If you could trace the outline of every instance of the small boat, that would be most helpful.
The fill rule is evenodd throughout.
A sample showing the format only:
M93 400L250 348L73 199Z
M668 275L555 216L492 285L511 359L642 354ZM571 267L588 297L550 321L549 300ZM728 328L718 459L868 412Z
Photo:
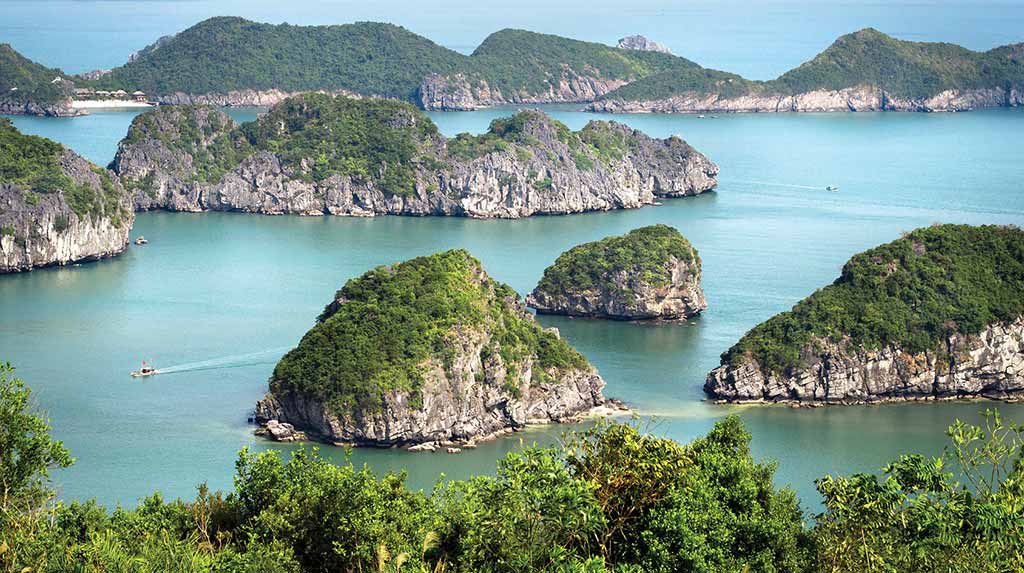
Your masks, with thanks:
M146 361L143 361L140 369L136 371L131 372L131 377L145 377L157 374L157 371L154 367L150 366Z
M143 245L148 244L148 241L144 236L140 235L135 239L134 243L137 245Z
M826 191L835 192L839 191L839 188L835 186L830 185L826 187Z

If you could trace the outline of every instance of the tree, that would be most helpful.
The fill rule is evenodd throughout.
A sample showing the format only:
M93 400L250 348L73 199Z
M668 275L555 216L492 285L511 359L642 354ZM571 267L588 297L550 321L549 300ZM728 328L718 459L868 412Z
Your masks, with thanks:
M9 363L0 363L0 526L20 513L30 513L42 508L54 495L50 487L49 471L54 468L67 468L75 462L61 442L51 439L49 423L44 414L36 409L31 399L31 390L19 379L13 377L14 369Z

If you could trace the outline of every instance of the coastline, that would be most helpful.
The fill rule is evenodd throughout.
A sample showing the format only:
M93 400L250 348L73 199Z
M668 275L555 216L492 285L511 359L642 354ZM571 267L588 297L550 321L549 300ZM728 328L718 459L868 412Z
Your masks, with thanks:
M145 102L117 100L74 100L70 103L72 108L78 110L120 109L147 109L156 107L155 105Z

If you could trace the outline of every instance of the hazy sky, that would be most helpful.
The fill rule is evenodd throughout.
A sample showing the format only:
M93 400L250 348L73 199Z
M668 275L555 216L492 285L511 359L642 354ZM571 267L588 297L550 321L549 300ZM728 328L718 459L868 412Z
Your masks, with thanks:
M450 48L468 53L491 32L506 27L517 27L612 44L623 35L641 33L669 46L676 53L708 66L725 69L755 78L770 78L814 56L841 34L870 26L906 39L956 42L977 50L1024 40L1024 0L1008 1L953 0L945 1L758 1L754 2L698 0L520 0L513 2L410 0L224 0L0 0L0 40L45 64L76 72L123 63L128 54L165 34L179 31L205 18L217 15L236 15L267 22L302 24L333 24L367 20L395 22Z

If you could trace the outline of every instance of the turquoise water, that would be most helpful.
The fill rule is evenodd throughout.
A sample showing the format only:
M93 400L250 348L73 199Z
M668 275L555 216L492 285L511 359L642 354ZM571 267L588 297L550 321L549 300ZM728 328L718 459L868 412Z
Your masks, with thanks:
M645 325L543 317L596 364L608 382L607 394L630 402L656 432L684 442L700 435L725 414L739 412L753 433L755 455L779 461L778 483L793 486L812 509L818 503L812 481L824 473L872 471L904 451L937 453L944 444L943 430L954 418L975 419L986 402L794 410L782 407L727 407L704 403L700 385L720 354L749 328L831 281L851 254L897 237L903 231L937 222L1024 224L1024 164L1019 157L1024 111L993 110L960 114L741 115L720 117L620 116L615 117L656 136L680 135L718 162L722 170L720 191L638 210L511 221L385 217L374 219L270 217L235 214L139 214L133 235L144 234L152 243L100 263L0 277L0 352L36 390L40 405L51 413L54 430L79 460L73 468L56 474L65 498L97 497L103 504L128 503L157 488L171 496L191 496L193 486L204 479L217 488L230 487L235 453L242 447L291 449L254 439L246 420L278 356L297 341L338 287L371 267L454 247L465 247L481 259L492 275L525 294L559 253L572 245L655 222L677 226L701 252L709 310L686 325ZM533 429L456 456L381 450L357 450L352 458L381 470L407 468L412 486L429 488L441 472L453 478L492 471L497 457L523 442L553 442L563 427ZM133 114L109 113L69 121L14 117L19 129L56 138L102 164L109 162ZM431 114L445 134L484 130L491 119L510 110ZM141 381L127 376L144 357L178 372ZM595 116L553 107L552 114L576 129ZM1024 405L1003 405L1001 410L1024 421ZM254 110L232 110L240 120L254 116ZM345 452L329 447L323 450L340 461ZM839 185L840 193L825 193L825 185Z

